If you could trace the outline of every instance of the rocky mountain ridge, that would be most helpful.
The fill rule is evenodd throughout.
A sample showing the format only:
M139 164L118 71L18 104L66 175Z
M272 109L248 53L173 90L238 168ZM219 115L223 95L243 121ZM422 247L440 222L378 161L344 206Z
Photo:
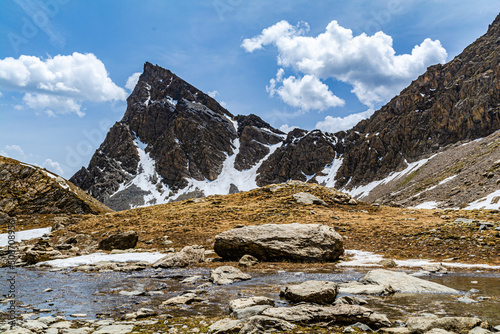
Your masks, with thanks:
M435 154L446 151L458 143L468 142L491 135L500 129L500 15L489 28L487 32L446 65L433 65L401 93L367 119L356 125L353 129L332 134L318 130L310 131L296 129L287 134L273 128L257 116L234 116L213 99L167 70L147 62L137 84L127 101L128 105L123 119L112 127L105 140L93 156L87 168L82 168L70 180L109 206L117 210L206 195L231 193L270 184L296 180L313 182L343 190L360 198L388 202L401 200L388 195L403 191L409 184L405 178L421 169ZM436 202L437 207L464 207L498 190L497 184L491 184L488 189L474 192L464 203ZM433 199L425 194L411 204L417 205ZM498 170L492 169L493 179Z
M0 213L11 216L37 214L99 214L109 212L113 211L99 202L74 185L57 175L39 167L23 163L16 160L0 156Z

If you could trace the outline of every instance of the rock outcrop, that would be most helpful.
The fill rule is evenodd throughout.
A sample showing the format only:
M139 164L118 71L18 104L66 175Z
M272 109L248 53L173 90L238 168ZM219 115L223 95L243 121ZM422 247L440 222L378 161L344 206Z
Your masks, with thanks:
M252 255L261 261L282 261L284 260L306 262L336 261L343 253L343 238L331 227L318 224L302 224L295 223L291 224L270 224L255 226L247 226L230 230L222 233L215 237L214 249L216 253L224 259L237 260L242 256L246 254Z
M105 206L70 182L57 175L42 168L20 162L16 160L0 156L0 211L11 216L19 215L42 214L98 214L113 211Z

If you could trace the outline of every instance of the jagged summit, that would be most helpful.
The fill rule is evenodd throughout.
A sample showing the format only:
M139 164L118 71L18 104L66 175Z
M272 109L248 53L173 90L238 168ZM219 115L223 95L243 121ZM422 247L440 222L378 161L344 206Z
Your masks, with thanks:
M256 116L234 116L213 99L167 70L147 62L137 85L127 101L127 109L122 120L114 125L86 168L82 168L71 180L114 209L127 209L131 207L163 203L172 200L215 194L225 194L289 180L314 182L346 191L360 198L387 202L407 200L393 194L404 194L414 199L412 205L432 202L434 207L466 207L472 202L485 198L486 207L500 207L493 194L498 190L498 169L483 159L485 155L494 159L494 150L481 149L481 167L461 169L463 150L460 145L481 138L496 147L495 132L500 129L500 15L495 20L486 33L447 64L433 66L368 119L357 124L353 129L332 134L317 130L311 131L296 129L285 135ZM463 185L459 190L469 193L458 200L431 195L430 189L439 189L453 177ZM465 185L467 180L474 179L470 174L494 173L487 181ZM437 177L419 178L415 175L435 175L431 167L440 165L441 170L451 170ZM456 157L445 168L436 162L446 155Z

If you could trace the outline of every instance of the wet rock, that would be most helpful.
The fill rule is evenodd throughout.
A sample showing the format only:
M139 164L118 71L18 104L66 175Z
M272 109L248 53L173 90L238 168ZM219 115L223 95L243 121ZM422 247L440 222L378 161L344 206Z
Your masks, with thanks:
M346 305L324 306L309 304L303 304L291 307L282 307L265 309L263 315L282 319L290 322L302 324L323 323L335 322L337 324L350 324L358 322L362 322L370 326L377 328L390 326L391 323L386 316L375 312L367 308L356 305Z
M343 296L341 297L336 299L334 303L335 304L339 304L358 305L364 305L368 303L366 300L355 296Z
M259 296L254 297L244 298L243 298L232 300L229 303L229 307L231 311L236 311L234 310L260 305L267 305L274 306L276 302L272 299L267 297Z
M142 296L146 294L145 291L136 290L132 291L125 291L123 290L119 292L119 295L130 296Z
M287 286L283 287L280 292L280 296L281 296L293 302L307 302L319 304L333 304L338 293L338 286L336 283L328 281L307 281L300 284Z
M379 285L384 286L388 285L396 292L433 292L459 294L457 290L447 287L443 285L428 281L415 277L409 275L403 272L399 272L380 269L376 269L366 274L359 282L365 285Z
M162 305L168 306L169 305L186 305L190 304L194 302L198 302L203 301L203 299L198 297L195 293L187 293L180 296L174 297L167 300L162 303Z
M69 315L72 317L79 318L81 318L87 317L87 314L81 313L74 313Z
M234 334L239 333L243 326L243 322L240 320L236 320L228 318L217 321L217 322L213 323L208 329L208 332L214 334Z
M105 251L110 251L114 249L123 249L121 250L133 248L137 245L138 239L138 234L134 231L128 231L130 232L120 233L114 234L100 241L98 245L98 249L107 250Z
M286 321L266 316L252 316L243 327L239 333L242 334L256 334L265 333L270 331L277 332L286 332L291 331L297 328L297 326Z
M293 195L293 198L300 204L312 205L313 204L322 205L327 206L326 202L319 198L309 193L305 192L300 192Z
M407 328L413 333L423 333L435 328L443 329L449 331L455 332L457 333L465 331L469 331L475 327L480 326L482 322L480 319L471 317L451 317L439 318L435 316L428 317L411 317L407 319L406 324Z
M258 263L258 259L250 255L246 254L239 260L238 266L245 267L251 267L257 264Z
M173 254L169 254L155 262L152 266L155 268L161 267L162 268L185 267L199 263L203 262L205 258L205 251L203 247L196 245L184 247L181 251Z
M298 261L336 261L343 252L343 238L332 228L324 225L316 224L302 224L295 223L291 224L271 224L255 226L247 226L227 231L220 234L215 237L214 251L223 258L231 260L237 260L246 254L252 255L262 261L281 261L285 260Z
M221 266L211 271L210 277L210 281L216 284L222 285L235 283L233 282L237 281L247 280L251 279L251 275L244 273L235 267L229 266Z

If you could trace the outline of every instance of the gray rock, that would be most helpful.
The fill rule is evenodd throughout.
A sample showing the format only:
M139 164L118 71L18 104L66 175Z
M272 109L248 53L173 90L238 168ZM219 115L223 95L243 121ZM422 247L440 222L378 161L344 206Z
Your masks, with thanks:
M294 330L297 326L281 319L278 319L266 316L256 316L250 317L239 333L240 334L257 334L266 333L270 331L286 332Z
M129 333L133 330L134 326L135 325L111 325L107 326L104 326L93 333L96 334L122 334Z
M184 247L181 251L173 254L169 254L155 262L152 266L155 268L161 267L162 268L185 267L199 263L203 262L205 258L205 251L203 247L196 245Z
M141 296L146 294L146 292L144 291L135 290L133 291L125 291L123 290L119 292L119 295L130 296Z
M293 198L300 204L312 205L313 204L322 205L327 206L326 202L319 198L309 193L305 192L300 192L293 195Z
M11 329L4 332L4 334L30 334L34 333L30 330L25 328L13 328L15 329Z
M244 298L243 298L232 300L229 303L229 307L231 311L236 311L234 310L246 308L259 305L267 305L274 306L276 302L272 299L267 297L259 296L254 297Z
M356 328L364 332L372 332L373 330L367 325L363 323L359 322L355 323L356 324L351 325L351 327Z
M156 316L159 313L151 309L145 308L140 308L136 313L136 319L140 319L150 317Z
M51 328L61 329L65 329L69 328L73 325L71 321L62 321L54 323L49 326Z
M338 293L338 286L336 283L329 281L307 281L300 284L287 286L283 287L280 292L280 296L281 296L293 302L307 302L319 304L333 304Z
M459 332L468 331L475 327L480 326L482 322L480 319L471 317L451 317L439 318L435 316L429 317L411 317L406 320L406 325L409 330L414 333L423 333L429 331L430 329L437 328L459 333Z
M260 315L265 309L273 307L270 305L256 305L248 307L244 308L240 308L235 310L231 313L231 316L236 318L239 319L245 319L256 315Z
M214 334L234 334L239 333L243 326L243 322L240 320L236 320L228 318L217 321L217 322L213 323L208 329L208 332Z
M187 293L180 296L174 297L167 300L162 303L162 305L186 305L195 302L203 301L203 299L198 297L195 293Z
M366 284L358 282L350 282L346 283L341 283L339 286L339 293L346 294L376 295L385 296L394 293L394 291L390 285Z
M379 329L378 332L388 334L411 334L411 332L408 328L404 327L388 327L390 328L385 327Z
M469 304L473 303L477 303L479 302L467 296L463 296L459 298L456 300L462 303Z
M222 285L235 283L233 282L237 281L246 280L252 279L250 275L242 272L237 268L230 266L221 266L211 271L210 277L210 281L216 284Z
M231 260L237 260L246 254L252 255L262 261L281 261L285 260L298 261L326 261L328 262L337 260L344 252L343 245L343 238L331 227L318 224L302 224L295 223L291 224L270 224L255 226L247 226L230 230L222 233L215 237L214 251L223 258Z
M443 329L438 328L434 328L426 332L426 334L454 334L453 332L447 331Z
M36 332L47 329L48 327L46 324L37 320L28 320L23 323L23 327L25 328Z
M98 249L110 251L114 249L127 249L134 248L138 241L138 234L134 231L127 232L114 234L100 241L98 245Z
M250 255L246 254L239 260L238 266L246 267L250 267L255 265L258 263L258 259Z
M391 259L386 259L379 261L379 264L384 267L387 268L392 268L397 267L397 265L395 261Z
M56 322L56 319L54 317L50 316L45 316L47 317L41 317L37 319L39 321L47 325L54 324L52 323Z
M367 308L356 305L345 305L323 306L308 304L302 304L292 307L279 307L266 309L262 315L278 318L295 323L304 324L331 322L333 321L337 324L350 324L358 322L362 322L370 326L377 328L390 326L391 323L386 316L375 312Z
M493 327L493 330L496 332L500 332L500 325L496 325L498 326Z
M88 327L79 327L81 328L73 329L65 329L61 331L62 333L63 334L85 334L90 333L94 330L92 328Z
M492 332L484 328L480 327L476 327L474 328L467 333L469 334L491 334Z
M458 291L440 284L428 281L415 277L409 275L403 272L398 272L381 269L377 269L367 273L359 282L366 285L376 284L374 285L388 285L396 292L428 292L449 293L456 294L460 292Z
M355 296L343 296L341 297L336 299L334 303L335 304L339 304L358 305L363 305L368 303L366 300Z

